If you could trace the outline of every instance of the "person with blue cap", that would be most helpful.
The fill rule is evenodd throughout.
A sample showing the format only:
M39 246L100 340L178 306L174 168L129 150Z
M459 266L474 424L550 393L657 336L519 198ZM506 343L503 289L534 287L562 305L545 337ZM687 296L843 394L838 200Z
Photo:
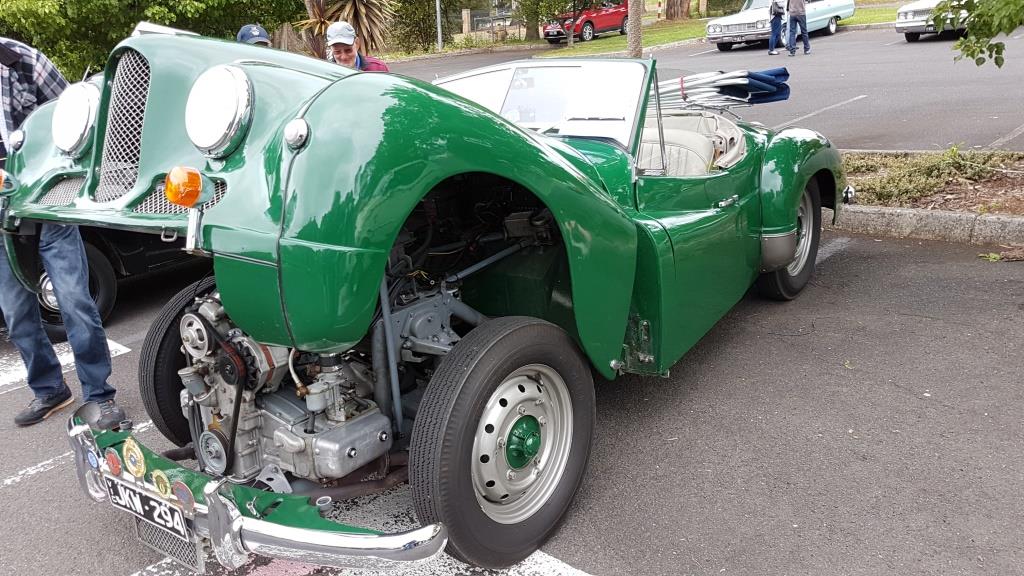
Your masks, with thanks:
M256 45L271 47L271 41L266 29L258 24L246 24L240 28L235 39L239 42Z

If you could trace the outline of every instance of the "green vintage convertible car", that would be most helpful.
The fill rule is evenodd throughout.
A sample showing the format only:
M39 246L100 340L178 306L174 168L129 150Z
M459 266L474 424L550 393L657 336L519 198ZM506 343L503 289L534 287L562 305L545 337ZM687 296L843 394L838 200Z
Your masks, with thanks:
M794 127L775 132L669 93L651 60L556 60L505 64L427 83L395 75L361 73L293 54L171 32L133 36L114 48L102 77L72 87L28 118L4 174L2 226L9 259L25 284L35 289L32 237L41 222L75 223L185 238L187 253L212 260L215 275L188 288L169 301L153 325L141 352L139 383L149 416L165 437L182 447L159 455L135 439L130 422L111 432L92 428L95 406L83 405L67 423L79 478L86 495L131 514L141 540L199 571L207 549L227 568L243 565L250 553L343 567L397 567L447 552L476 566L505 567L531 554L557 529L585 475L595 425L594 376L663 375L755 284L771 299L793 299L813 275L823 206L837 210L848 196L837 150L820 134ZM407 481L421 528L386 534L324 518L332 502Z

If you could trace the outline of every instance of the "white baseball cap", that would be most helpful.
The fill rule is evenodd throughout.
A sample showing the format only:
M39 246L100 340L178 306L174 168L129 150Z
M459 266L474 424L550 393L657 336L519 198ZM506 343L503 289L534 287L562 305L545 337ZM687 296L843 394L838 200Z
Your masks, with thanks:
M340 21L331 24L327 29L326 33L327 45L331 46L338 43L353 45L356 38L356 32L352 25L344 21Z

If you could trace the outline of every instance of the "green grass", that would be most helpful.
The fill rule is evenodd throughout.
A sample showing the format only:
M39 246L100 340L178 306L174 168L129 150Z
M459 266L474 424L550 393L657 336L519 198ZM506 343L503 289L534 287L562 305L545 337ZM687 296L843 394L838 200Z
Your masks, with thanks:
M932 195L950 181L959 180L978 182L991 178L999 173L992 168L1006 168L1008 164L1024 159L1023 153L996 151L972 151L962 152L955 147L942 153L924 154L908 154L904 153L880 154L849 153L843 155L843 168L848 178L856 189L858 203L891 206L907 205L915 199Z
M884 23L890 23L896 20L897 6L877 6L879 7L857 8L853 17L839 21L839 26L848 25Z
M705 34L706 20L687 20L671 22L664 21L642 28L642 41L644 49L655 46L683 40L703 37ZM621 51L627 49L626 36L609 34L588 42L575 42L571 50L564 43L562 48L545 51L537 56L544 57L571 57Z

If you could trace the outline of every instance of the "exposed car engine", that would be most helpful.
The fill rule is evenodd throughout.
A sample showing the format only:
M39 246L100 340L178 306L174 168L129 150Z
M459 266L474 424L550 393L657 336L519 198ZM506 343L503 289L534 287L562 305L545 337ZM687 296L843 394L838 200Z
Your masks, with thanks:
M290 477L323 483L342 478L391 452L416 408L401 397L427 381L437 360L449 352L464 333L488 319L461 300L460 286L466 278L526 248L552 245L558 232L550 212L538 205L534 197L515 187L491 188L475 204L464 202L465 186L486 184L487 175L479 175L484 181L469 179L454 182L425 198L409 217L390 252L381 301L366 337L353 349L341 354L315 354L257 342L235 326L227 315L216 291L196 299L180 318L179 329L187 366L178 372L184 387L180 394L181 407L189 426L196 458L202 471L238 482L260 481L276 491L292 492Z

